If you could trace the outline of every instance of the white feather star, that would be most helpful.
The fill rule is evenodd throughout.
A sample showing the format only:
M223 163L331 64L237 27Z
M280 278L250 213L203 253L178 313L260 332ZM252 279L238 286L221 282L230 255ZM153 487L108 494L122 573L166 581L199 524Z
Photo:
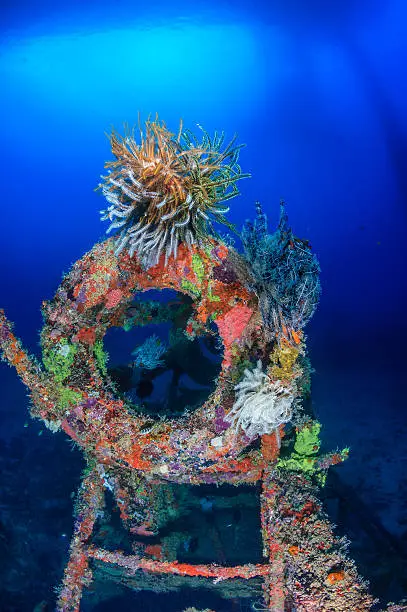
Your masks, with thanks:
M241 428L249 438L275 432L279 443L279 434L278 429L281 424L285 424L291 420L293 411L293 404L295 397L294 390L290 387L285 386L279 381L274 381L263 371L260 359L253 370L245 369L242 381L235 386L236 400L231 410L224 419L235 426L236 433Z

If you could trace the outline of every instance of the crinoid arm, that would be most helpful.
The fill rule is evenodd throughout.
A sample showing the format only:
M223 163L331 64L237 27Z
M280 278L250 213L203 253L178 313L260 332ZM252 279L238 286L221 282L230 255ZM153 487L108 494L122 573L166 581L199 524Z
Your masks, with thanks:
M237 181L250 175L243 173L237 162L242 145L236 145L236 136L224 147L224 133L215 132L213 138L201 127L202 135L201 140L189 130L183 130L182 121L177 137L157 117L153 120L148 119L143 128L139 122L138 129L126 129L124 137L113 131L110 138L112 152L116 159L105 164L108 171L99 186L109 205L105 210L101 211L102 219L110 221L108 232L117 230L116 255L126 248L132 257L136 253L143 266L147 268L158 263L161 256L165 255L165 263L172 256L176 258L179 245L184 243L189 249L194 245L201 247L212 237L218 236L213 223L221 223L234 232L234 226L224 217L230 208L224 203L238 195Z

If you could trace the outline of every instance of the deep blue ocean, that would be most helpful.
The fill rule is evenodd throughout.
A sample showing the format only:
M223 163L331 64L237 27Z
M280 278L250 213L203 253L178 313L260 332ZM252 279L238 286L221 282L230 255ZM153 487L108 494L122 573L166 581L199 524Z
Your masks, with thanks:
M354 557L382 605L407 597L407 409L407 3L403 0L308 0L156 2L92 0L85 2L7 0L0 5L1 217L0 264L0 303L27 349L38 355L42 300L51 299L70 266L103 237L108 226L99 219L106 202L97 187L106 161L112 158L107 134L155 113L176 133L181 119L190 130L225 131L227 141L236 133L243 144L239 165L252 176L240 182L240 196L230 201L229 219L239 227L255 214L255 202L260 200L272 231L278 222L280 200L284 198L294 234L310 241L321 265L322 295L318 309L306 330L313 369L312 406L323 426L322 437L327 450L350 446L350 459L335 471L360 514L357 521L349 510L341 516L331 504L332 519L355 544ZM0 362L0 612L53 611L56 587L61 579L72 529L72 499L83 468L81 453L70 446L64 433L53 434L29 416L26 391L13 370ZM83 611L180 611L193 605L222 612L252 610L238 599L227 601L204 590L163 593L128 591L115 584L99 598L94 591L84 599ZM376 533L375 547L365 555L366 524Z

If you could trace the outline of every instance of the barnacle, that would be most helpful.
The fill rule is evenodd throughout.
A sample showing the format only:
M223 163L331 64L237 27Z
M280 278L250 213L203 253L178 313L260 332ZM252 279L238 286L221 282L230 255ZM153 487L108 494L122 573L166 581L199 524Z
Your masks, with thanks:
M155 120L148 119L143 129L138 123L138 129L128 130L123 137L113 131L110 137L112 151L116 159L105 164L109 174L100 177L105 181L99 185L110 206L102 212L102 219L111 221L107 233L115 229L120 230L116 244L116 254L127 248L131 257L136 252L143 266L148 267L156 264L164 252L166 261L172 255L176 257L179 244L203 246L208 240L209 234L216 235L212 223L219 222L233 228L224 216L229 209L222 203L238 195L236 181L249 175L242 173L237 161L242 145L235 145L236 136L223 149L224 135L216 133L212 139L201 127L202 135L201 141L189 130L183 131L182 121L176 137L156 116Z

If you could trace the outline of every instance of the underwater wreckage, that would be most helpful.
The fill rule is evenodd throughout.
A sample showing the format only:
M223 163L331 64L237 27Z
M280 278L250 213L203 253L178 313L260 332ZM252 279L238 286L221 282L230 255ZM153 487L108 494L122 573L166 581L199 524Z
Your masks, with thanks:
M259 203L254 223L246 223L241 236L245 252L240 253L216 233L214 222L235 229L226 219L227 201L238 194L237 181L245 177L238 164L240 145L224 143L223 133L210 137L203 129L201 139L181 126L176 136L157 118L122 137L113 132L110 140L115 160L106 164L108 172L99 186L109 205L101 214L117 234L97 244L71 267L52 300L43 304L44 325L41 334L42 364L24 350L4 312L0 310L0 349L3 360L14 367L30 393L32 417L40 419L53 432L62 430L82 449L87 464L75 505L75 525L63 581L58 593L57 610L68 612L79 610L83 593L103 567L111 567L123 583L136 590L145 576L175 577L179 586L196 582L220 589L224 597L239 596L246 584L262 591L261 609L275 611L368 611L376 604L347 551L347 541L336 536L317 494L330 466L346 460L349 450L320 454L320 425L300 403L309 392L311 367L306 353L304 329L319 303L319 265L307 242L296 237L290 228L283 202L277 231L269 235L266 218ZM222 361L214 389L202 404L175 417L152 417L129 403L110 378L103 340L108 329L155 322L152 310L133 303L134 295L152 290L171 289L188 297L193 308L182 332L185 343L216 329L223 347ZM181 562L160 537L160 529L177 510L168 485L219 485L261 485L260 513L263 562L238 565ZM94 529L103 514L108 491L134 546L128 554L94 542ZM161 366L162 348L154 337L136 354L146 367ZM395 612L405 607L389 606Z

